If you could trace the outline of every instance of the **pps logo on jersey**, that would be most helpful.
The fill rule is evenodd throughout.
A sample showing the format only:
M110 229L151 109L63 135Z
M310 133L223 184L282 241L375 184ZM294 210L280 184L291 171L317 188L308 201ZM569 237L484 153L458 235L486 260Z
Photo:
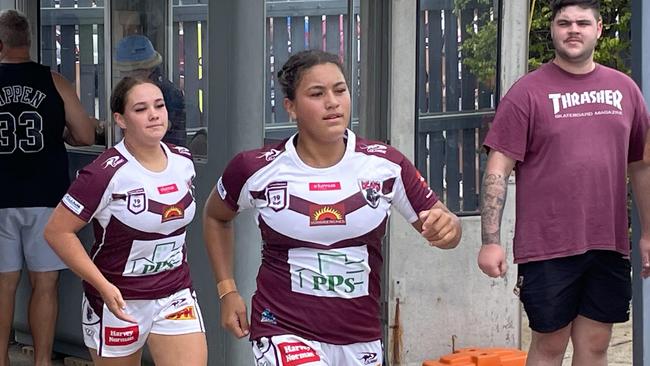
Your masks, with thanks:
M132 213L136 215L145 211L146 207L146 198L145 191L142 187L138 189L127 192L127 209Z
M282 210L287 207L287 182L274 182L267 185L266 190L267 206L277 212Z

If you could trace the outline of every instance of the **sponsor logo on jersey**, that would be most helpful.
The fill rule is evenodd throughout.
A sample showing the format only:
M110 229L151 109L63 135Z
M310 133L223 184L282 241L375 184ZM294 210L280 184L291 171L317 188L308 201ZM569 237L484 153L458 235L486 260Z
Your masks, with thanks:
M324 297L356 298L368 295L368 284L370 269L368 262L367 246L350 247L327 250L322 250L311 248L294 248L289 250L288 257L288 263L290 264L292 291L315 296Z
M586 104L604 104L612 106L622 112L622 106L623 94L618 90L605 90L593 90L580 93L575 92L571 93L552 93L548 94L548 98L552 101L554 115L556 115L565 109Z
M345 214L345 206L342 204L336 204L332 205L309 205L310 226L337 225L346 225Z
M165 319L172 320L195 320L196 318L193 306L187 306L187 307L166 316Z
M124 327L108 327L108 326L104 328L104 341L107 346L124 346L129 345L134 343L138 340L139 336L139 329L137 325L132 326Z
M86 319L89 323L93 318L93 315L94 313L90 305L88 304L86 304Z
M416 168L416 177L418 180L423 189L424 189L428 192L427 193L425 197L426 198L428 199L433 193L433 192L430 188L426 180L420 173Z
M277 324L277 321L275 315L268 309L264 309L262 313L261 314L261 320L260 320L262 323L266 323Z
M373 352L359 352L357 358L365 365L369 365L378 361L377 353Z
M115 168L121 164L125 162L125 161L122 157L118 156L114 156L107 158L102 164L103 169L110 167Z
M272 161L280 155L282 151L275 149L271 149L271 150L264 152L260 155L259 154L258 158L263 158L268 162Z
M318 361L322 360L321 359L317 352L307 345L301 342L285 342L278 344L278 347L282 361L282 365L287 366L296 366Z
M132 213L136 215L145 211L146 207L146 197L145 192L143 188L140 188L127 192L127 209Z
M161 216L161 223L165 222L184 218L184 208L180 206L176 205L171 205L164 208L162 213Z
M84 205L83 205L69 194L66 193L63 198L62 201L65 205L68 208L75 213L75 214L80 215L84 208Z
M341 186L340 182L320 182L316 183L309 183L309 190L312 191L323 191L340 190Z
M169 307L172 307L177 308L181 306L186 304L187 300L187 299L183 297L181 298L176 299L170 303Z
M162 194L166 194L176 192L178 191L178 188L176 184L174 183L166 185L157 187L158 192L162 195Z
M185 147L179 146L174 146L173 149L177 151L180 154L187 156L191 156L191 153L189 149Z
M151 275L170 270L180 267L183 261L183 253L182 251L185 238L185 233L180 235L159 240L134 240L123 272L123 276L144 276Z
M382 187L381 181L369 180L359 180L359 185L361 192L369 206L373 208L377 208L379 204L380 198L380 194Z
M386 145L378 144L372 144L368 145L362 144L359 146L362 150L366 150L369 153L377 153L386 154L387 152L388 147Z
M287 182L274 182L269 184L266 188L267 206L277 212L282 210L287 207Z
M220 177L217 183L217 191L219 194L222 200L226 200L225 199L227 195L227 191L223 183L222 177Z

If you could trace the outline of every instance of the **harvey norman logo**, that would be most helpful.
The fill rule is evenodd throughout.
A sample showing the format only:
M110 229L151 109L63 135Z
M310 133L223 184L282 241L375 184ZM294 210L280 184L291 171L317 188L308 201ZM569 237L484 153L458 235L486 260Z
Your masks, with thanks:
M622 106L621 104L623 97L622 93L618 90L606 90L597 90L587 91L580 93L575 92L571 93L553 93L548 95L548 98L552 100L554 113L556 115L565 109L586 104L604 104L612 106L622 112Z

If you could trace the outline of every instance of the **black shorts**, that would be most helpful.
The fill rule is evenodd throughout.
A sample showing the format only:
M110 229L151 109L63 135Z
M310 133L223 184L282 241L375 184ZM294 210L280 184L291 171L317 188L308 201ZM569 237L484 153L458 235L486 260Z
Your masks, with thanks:
M614 251L594 250L581 255L525 263L518 266L518 286L520 286L520 299L528 316L531 330L542 333L549 333L560 329L568 325L579 315L603 323L617 323L629 321L631 293L631 268L629 259Z

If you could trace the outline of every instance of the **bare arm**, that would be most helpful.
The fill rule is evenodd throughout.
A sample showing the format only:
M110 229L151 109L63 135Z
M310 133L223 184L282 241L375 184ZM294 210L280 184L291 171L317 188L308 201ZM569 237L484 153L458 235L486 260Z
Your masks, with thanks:
M483 178L481 190L481 230L482 244L500 244L500 234L501 222L507 194L507 186L508 178L515 164L514 160L497 151L492 150L489 155L485 172Z
M109 310L119 318L126 321L135 322L133 318L124 312L125 304L118 289L107 280L91 260L76 234L86 223L59 204L53 212L45 228L44 235L46 240L56 253L68 266L72 271L85 281L92 285L101 295Z
M642 161L638 161L633 163L629 164L628 170L632 186L641 225L641 232L639 244L642 268L641 275L645 278L650 277L650 163Z
M95 135L95 126L81 104L75 90L69 82L62 76L56 72L52 72L52 76L56 88L63 100L64 104L66 123L66 129L64 132L64 139L69 145L78 146L90 145L94 143Z
M478 264L480 269L489 276L496 277L505 275L507 268L505 250L501 245L501 224L507 193L507 188L508 178L515 164L515 160L508 157L500 152L493 150L489 154L487 164L482 183L481 192L481 230L482 244L478 258Z
M234 280L233 262L234 256L234 230L232 221L237 213L229 208L214 188L205 203L203 214L203 231L205 244L217 283L226 280ZM239 338L248 336L249 328L247 318L246 306L240 294L236 291L228 293L221 297L221 325Z
M419 212L419 219L412 224L415 229L428 241L430 245L443 249L451 249L456 247L460 242L462 231L460 219L453 213L439 200L431 209Z

